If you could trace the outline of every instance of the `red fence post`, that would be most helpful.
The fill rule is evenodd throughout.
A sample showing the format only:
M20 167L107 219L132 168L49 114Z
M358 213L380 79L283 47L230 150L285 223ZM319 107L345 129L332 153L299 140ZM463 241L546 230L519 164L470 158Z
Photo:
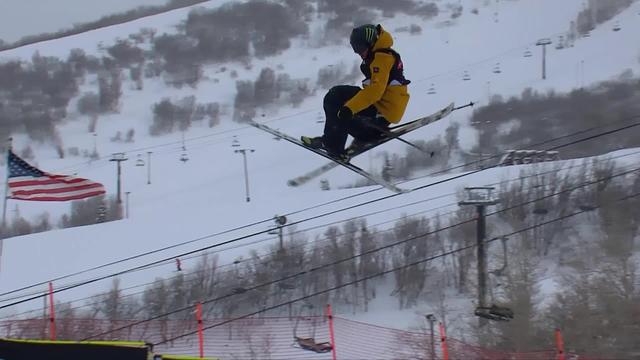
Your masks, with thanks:
M442 358L443 360L447 360L449 359L448 350L446 342L446 334L445 329L442 323L440 321L439 326L439 328L441 340L442 354Z
M332 351L332 359L335 360L337 359L336 348L334 332L332 309L330 304L327 304L327 308L326 310L329 323L330 338Z
M53 291L53 287L52 282L49 282L49 293L50 307L49 311L50 333L50 339L54 341L56 340L55 325L55 315L54 304Z
M198 302L196 306L196 312L198 327L199 349L200 358L204 358L203 329L202 310L202 306L200 302Z
M555 333L557 350L556 359L559 360L565 360L564 344L563 339L561 333L559 329L556 329Z

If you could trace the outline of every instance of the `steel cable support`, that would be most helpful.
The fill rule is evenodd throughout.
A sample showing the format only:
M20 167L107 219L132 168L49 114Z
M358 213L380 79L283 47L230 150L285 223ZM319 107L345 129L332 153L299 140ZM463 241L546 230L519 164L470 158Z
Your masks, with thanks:
M336 290L349 286L354 285L360 282L391 273L437 259L442 257L469 250L477 246L473 244L426 258L368 276L358 279L304 296L278 304L267 307L238 317L220 322L216 324L205 327L204 330L215 328L235 321L247 318L272 310ZM495 237L484 241L484 243L490 243L505 238L509 238L514 235L524 232L556 222L564 220L587 212L589 210L581 210L565 215L534 225L530 226ZM190 332L152 344L155 346L171 342L183 337L190 336L197 332ZM616 199L615 203L640 196L639 192ZM110 332L105 332L94 337L102 336ZM82 340L88 340L94 338L93 336Z
M434 230L376 248L326 264L321 265L278 279L269 281L243 289L242 293L295 278L319 270L337 265L344 262L349 261L362 256L367 255L411 241L418 239L460 226L467 223L476 222L475 216L472 218ZM592 185L618 177L627 175L640 170L640 168L636 168L619 173L596 180L591 181L547 195L523 202L494 212L487 215L488 216L504 212L548 198L576 190L583 187ZM190 309L193 305L188 306L146 319L138 321L124 328L130 327L161 318ZM203 301L202 304L213 303L239 294L232 291L232 293ZM94 335L85 339L88 340L97 337L103 336L111 332ZM477 246L471 245L463 248L463 250ZM307 299L308 297L297 299L296 301ZM113 331L123 330L123 328L113 329ZM292 303L287 301L283 306ZM558 219L563 219L566 217L561 217Z

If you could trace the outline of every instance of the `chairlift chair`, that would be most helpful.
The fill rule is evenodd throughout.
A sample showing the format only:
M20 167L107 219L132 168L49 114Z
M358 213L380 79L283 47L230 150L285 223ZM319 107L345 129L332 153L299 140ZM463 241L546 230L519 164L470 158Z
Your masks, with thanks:
M578 207L581 211L588 212L596 210L598 207L597 205L593 204L580 204Z
M313 332L311 337L301 337L297 336L297 330L301 316L297 316L293 331L293 336L295 344L298 347L305 350L312 351L318 353L326 353L332 351L332 346L330 342L316 342L315 337L315 332L316 328L315 323L313 327Z
M532 52L528 49L524 52L524 57L531 57L533 56Z
M332 345L328 342L316 343L313 338L302 338L293 336L296 342L300 348L318 353L326 353L332 351Z
M509 321L514 318L514 312L509 308L496 306L495 304L489 307L477 307L474 313L475 315L489 320L498 321Z
M183 134L182 145L181 150L182 148L182 153L180 159L178 159L184 163L186 163L189 159L187 154L187 150L184 138L184 132Z
M560 159L558 151L545 151L545 161L556 161Z
M468 72L466 70L463 75L463 81L467 81L471 80L471 78Z
M435 85L432 83L427 93L431 95L436 94L436 92Z
M232 143L232 147L240 147L241 145L239 141L235 135L233 137Z
M515 163L516 150L507 150L500 160L498 164L498 166L505 166L514 165Z
M496 63L495 67L494 65L493 73L498 74L502 73L501 72L500 65L500 63Z
M545 208L540 206L541 207L538 207L534 208L533 213L537 215L547 215L549 211Z
M140 167L145 166L145 163L143 159L142 159L140 154L138 154L137 157L137 159L135 163L135 166Z
M622 30L621 29L619 22L616 22L613 27L612 30L615 32Z
M293 290L296 288L295 284L286 282L279 282L278 285L278 287L284 290Z

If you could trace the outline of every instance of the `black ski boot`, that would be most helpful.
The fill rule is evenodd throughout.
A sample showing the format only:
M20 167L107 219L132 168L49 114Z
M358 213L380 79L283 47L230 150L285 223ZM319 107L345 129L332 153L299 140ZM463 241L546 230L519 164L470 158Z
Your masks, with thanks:
M323 138L322 136L312 137L305 136L301 136L300 141L304 144L310 148L317 149L325 149L324 145Z
M349 145L345 151L346 154L351 157L355 155L360 153L363 149L370 145L370 143L368 142L362 141L355 139L354 139L350 145Z
M350 158L346 151L337 152L332 149L327 148L324 143L322 136L315 137L301 136L300 141L308 147L314 149L322 150L328 155L333 158L343 162L349 162Z

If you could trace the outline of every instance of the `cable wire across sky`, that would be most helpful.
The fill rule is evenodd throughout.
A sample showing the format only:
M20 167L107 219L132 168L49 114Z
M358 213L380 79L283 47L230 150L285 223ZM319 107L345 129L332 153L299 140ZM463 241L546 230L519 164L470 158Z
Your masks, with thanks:
M268 232L270 230L262 230L197 249L185 252L148 263L120 271L56 289L53 293L57 293L136 271L152 266L174 261L176 257L183 257L222 246ZM113 265L170 249L186 244L210 238L270 221L270 219L256 222L184 242L122 259L71 274L17 289L0 294L0 297L45 284L74 276ZM296 225L308 221L374 203L404 194L392 194L335 210L290 223L288 226ZM546 151L555 150L608 135L627 130L640 125L640 121L626 125L550 148ZM412 191L420 190L477 173L498 166L494 165L484 169L480 169L450 177L424 185L413 188ZM41 294L0 306L1 309L13 306L40 298L45 295ZM626 120L637 119L640 115L623 119ZM548 144L556 138L543 142ZM591 129L576 132L581 134ZM558 138L566 138L570 135L564 135Z
M345 219L338 220L299 230L292 231L287 235L292 236L298 234L303 234L310 231L359 219L397 209L422 203L426 203L431 201L457 195L454 192L414 202L380 210ZM582 165L583 164L573 164L569 166L528 174L511 179L487 185L493 186L505 183L509 183L560 171L566 171ZM260 239L249 243L237 245L232 247L184 258L182 260L210 255L233 248L243 247L269 241L273 241L276 237L268 237L270 238ZM445 208L457 206L457 202L453 202L436 207L410 214L403 215L411 217ZM246 259L216 266L208 270L213 270L231 266L236 266L251 259ZM604 159L605 161L614 160L638 154L640 150L633 152L624 154L613 157L608 157ZM40 311L42 309L37 309L25 311L11 316L0 318L0 320ZM156 281L135 285L122 289L124 291L146 286L151 285ZM13 298L4 299L5 302L43 293L38 291L29 295L17 296ZM395 218L380 223L368 225L374 227L393 222L398 221L400 218ZM144 291L138 291L120 296L121 298L133 296L144 293ZM98 296L94 295L87 297L70 301L69 303L92 299ZM445 216L453 213L457 210L455 210L444 213L437 213L436 218ZM72 309L78 309L90 306L97 303L90 303L71 308ZM373 232L371 234L378 234L392 230L392 228ZM327 241L327 238L314 240L314 244ZM260 255L261 256L271 256L277 253L276 251ZM170 281L173 277L164 280ZM199 270L194 272L196 273L204 270ZM188 274L193 275L193 271ZM61 287L68 286L63 284Z
M240 292L236 291L214 298L205 300L201 302L203 304L214 303L221 300L260 288L296 278L301 276L346 262L363 256L368 255L411 241L419 239L469 223L475 222L476 219L474 215L472 218L417 235L363 252L359 254L351 256L332 262L303 270L297 273L246 288ZM585 183L553 193L504 208L488 214L487 216L493 215L501 213L565 193L571 192L584 187L592 185L615 178L628 175L635 172L640 171L640 167L625 171L599 179L585 182ZM147 319L138 321L123 327L110 330L110 331L89 337L83 340L87 340L105 335L112 332L121 330L150 321L155 320L174 314L193 308L194 305L189 305L163 314L151 317ZM476 247L475 244L464 249ZM563 216L558 219L562 219L567 218ZM580 212L581 213L590 210L585 210Z
M400 266L357 279L319 291L291 300L264 308L247 314L222 321L216 324L204 327L203 330L207 330L273 310L291 304L333 291L384 275L408 268L414 266L475 248L477 244L467 245L456 249L425 258ZM573 217L593 210L580 210L575 212L565 215L543 222L500 235L484 241L485 244L504 239L509 240L514 235ZM198 331L193 331L167 339L153 344L155 346L171 342L184 337L194 335ZM640 196L640 193L635 193L616 199L615 203L631 199ZM111 332L105 332L94 336L97 337L103 336ZM123 329L136 325L131 325L114 331ZM93 336L82 340L88 340L94 338ZM596 208L600 208L599 204Z

